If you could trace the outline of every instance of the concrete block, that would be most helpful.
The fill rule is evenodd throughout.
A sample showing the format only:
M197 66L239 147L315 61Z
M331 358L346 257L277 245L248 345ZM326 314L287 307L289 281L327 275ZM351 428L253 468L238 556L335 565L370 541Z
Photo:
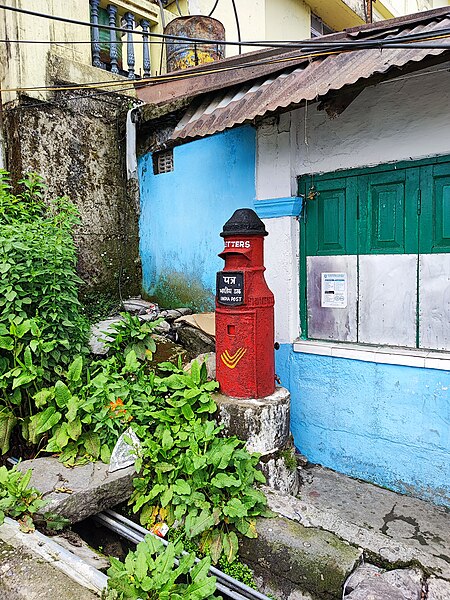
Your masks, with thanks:
M247 441L247 447L250 452L256 452L266 455L273 453L289 444L290 436L289 424L290 418L290 394L288 390L278 386L272 395L261 399L242 399L232 398L219 393L214 395L214 399L219 408L218 421L225 426L224 435L235 435L241 439Z
M362 551L343 542L334 535L324 531L308 529L297 523L283 518L257 519L258 539L242 539L240 553L242 560L253 568L256 574L273 590L278 598L299 598L310 593L313 598L331 598L342 599L343 584L361 559Z
M133 466L108 474L108 465L100 462L91 463L73 468L67 468L54 457L44 457L22 462L18 465L18 469L24 472L31 468L33 472L30 485L38 489L48 502L41 512L52 512L63 516L73 523L77 522L128 499L131 495L133 488L132 482L136 474Z
M419 570L413 569L397 569L390 571L384 571L372 565L363 565L357 569L347 582L345 600L420 600L422 592L422 574Z
M52 566L38 559L25 550L15 548L0 540L0 597L4 600L59 600L67 600L93 600L99 598L95 593L70 580L68 577Z

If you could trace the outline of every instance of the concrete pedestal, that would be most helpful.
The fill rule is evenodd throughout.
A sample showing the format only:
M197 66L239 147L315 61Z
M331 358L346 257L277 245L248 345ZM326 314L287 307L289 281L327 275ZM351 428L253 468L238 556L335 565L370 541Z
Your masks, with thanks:
M289 428L290 412L290 394L288 390L282 387L277 387L272 395L257 399L252 398L248 399L234 398L218 393L213 396L218 408L218 422L224 426L224 435L230 436L235 435L240 439L246 441L246 447L251 452L256 452L261 454L260 468L266 477L268 486L276 490L291 494L296 494L298 490L298 479L292 439Z

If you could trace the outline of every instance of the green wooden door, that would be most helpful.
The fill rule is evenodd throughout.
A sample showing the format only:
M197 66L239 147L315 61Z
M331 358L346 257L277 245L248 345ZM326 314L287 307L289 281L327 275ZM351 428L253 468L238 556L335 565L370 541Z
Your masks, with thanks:
M450 162L421 167L421 174L420 239L420 253L442 253L450 252Z

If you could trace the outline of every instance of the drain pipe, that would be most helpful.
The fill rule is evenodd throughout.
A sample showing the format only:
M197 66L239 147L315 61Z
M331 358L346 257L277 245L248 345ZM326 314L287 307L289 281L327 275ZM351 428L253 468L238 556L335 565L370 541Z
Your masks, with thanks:
M117 533L122 535L131 541L138 539L142 541L146 534L153 535L146 529L120 514L110 509L106 509L103 513L99 513L92 518L97 521L106 526ZM217 589L231 598L235 600L270 600L267 596L215 568L211 565L209 573L217 577ZM164 538L158 538L166 547L168 543ZM199 562L198 557L195 562Z
M126 160L127 180L138 178L137 169L136 142L136 135L137 123L139 118L138 107L133 107L132 109L128 110L126 120Z

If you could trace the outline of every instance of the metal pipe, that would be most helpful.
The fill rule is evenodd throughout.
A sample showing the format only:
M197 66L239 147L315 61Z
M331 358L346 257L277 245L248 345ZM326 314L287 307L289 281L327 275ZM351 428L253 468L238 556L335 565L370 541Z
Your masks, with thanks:
M139 526L138 527L146 533L133 532L131 527L122 524L102 513L93 516L94 520L119 534L126 539L137 544L142 541L146 535L154 535L150 532ZM253 600L247 596L244 596L234 590L229 588L218 579L216 586L218 590L234 600ZM169 545L167 541L156 536L165 546ZM178 562L176 559L175 562L178 566ZM195 562L199 562L198 557Z
M212 575L216 576L218 580L230 585L235 589L237 589L246 594L245 599L246 600L269 600L267 596L224 573L211 565L210 572ZM122 530L124 524L126 528L131 528L143 536L148 535L154 535L145 528L114 511L107 508L104 513L100 513L96 517L106 518L109 524L113 527L119 524ZM162 538L155 536L159 538L166 547L168 542ZM198 557L195 562L199 562Z

